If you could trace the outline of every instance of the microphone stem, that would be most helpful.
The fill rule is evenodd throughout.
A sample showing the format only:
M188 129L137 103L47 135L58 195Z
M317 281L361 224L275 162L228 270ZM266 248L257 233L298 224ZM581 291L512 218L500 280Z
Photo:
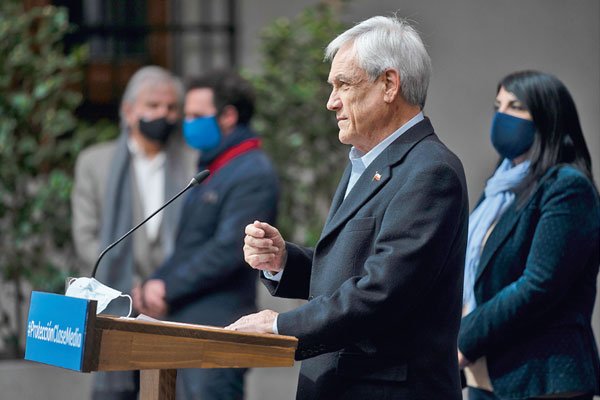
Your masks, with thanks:
M186 191L190 188L196 184L193 179L188 185L166 203L137 225L131 229L120 238L105 249L99 256L95 264L91 277L94 278L98 267L100 262L103 257L107 252L118 244L125 238L133 232L159 212L163 210L167 206L179 197Z

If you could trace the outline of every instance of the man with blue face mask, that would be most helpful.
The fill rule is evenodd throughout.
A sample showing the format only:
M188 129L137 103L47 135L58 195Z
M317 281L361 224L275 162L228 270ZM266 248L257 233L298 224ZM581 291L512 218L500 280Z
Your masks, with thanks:
M134 291L134 305L150 316L182 322L225 327L241 316L255 311L257 274L245 265L242 249L245 225L257 219L275 220L278 195L278 184L276 175L271 163L260 147L260 140L249 126L254 108L254 98L251 86L237 74L229 71L217 71L190 82L185 99L183 132L188 145L200 151L198 170L208 169L212 174L205 182L191 190L183 208L174 253L139 290ZM245 369L185 369L178 371L177 397L181 399L243 399Z

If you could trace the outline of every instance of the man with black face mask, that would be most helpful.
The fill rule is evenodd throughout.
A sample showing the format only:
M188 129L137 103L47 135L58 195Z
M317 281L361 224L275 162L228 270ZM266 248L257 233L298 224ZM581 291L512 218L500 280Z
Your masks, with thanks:
M76 164L75 183L72 195L73 225L73 237L84 274L91 271L99 253L138 222L149 215L186 185L195 170L195 154L185 144L181 134L176 128L180 121L183 90L180 81L162 67L150 66L139 69L130 79L124 93L120 109L121 134L117 140L92 146L81 153ZM130 293L135 285L150 276L172 251L183 197L150 220L132 236L106 254L98 268L96 278L101 282L124 293ZM137 374L131 371L94 374L93 399L136 399L139 385ZM104 311L109 314L126 315L129 307L128 300L114 300Z

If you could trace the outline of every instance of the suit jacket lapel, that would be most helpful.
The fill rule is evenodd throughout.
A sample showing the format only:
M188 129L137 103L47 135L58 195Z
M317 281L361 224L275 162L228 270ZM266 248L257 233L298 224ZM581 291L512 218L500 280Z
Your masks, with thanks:
M508 236L517 222L522 212L524 211L525 207L521 208L519 211L515 211L514 204L507 209L494 228L485 245L481 257L477 270L477 274L475 280L476 282L478 280L494 255L500 246Z
M345 192L348 184L351 172L351 164L348 164L341 178L332 201L329 211L327 219L325 225L329 224L334 215L338 209L340 205L344 199Z
M344 223L388 182L391 176L391 166L397 164L409 152L411 148L428 135L433 134L433 130L430 121L426 118L403 134L386 148L369 166L360 177L346 198L343 199L349 178L351 167L347 168L336 192L328 218L320 238L322 240L337 228ZM334 207L340 203L339 207Z

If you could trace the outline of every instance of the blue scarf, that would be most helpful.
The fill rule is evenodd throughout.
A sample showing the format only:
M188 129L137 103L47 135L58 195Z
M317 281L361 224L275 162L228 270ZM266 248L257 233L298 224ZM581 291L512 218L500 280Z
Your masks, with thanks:
M466 314L472 311L477 306L474 294L474 285L485 236L490 228L502 215L507 208L514 202L515 194L510 190L521 182L528 172L530 162L526 161L513 167L510 159L505 159L497 169L494 174L487 182L484 193L484 199L471 214L469 220L467 249L466 253L463 298L463 304L466 310Z

